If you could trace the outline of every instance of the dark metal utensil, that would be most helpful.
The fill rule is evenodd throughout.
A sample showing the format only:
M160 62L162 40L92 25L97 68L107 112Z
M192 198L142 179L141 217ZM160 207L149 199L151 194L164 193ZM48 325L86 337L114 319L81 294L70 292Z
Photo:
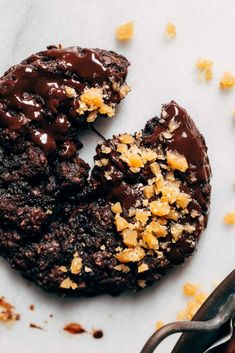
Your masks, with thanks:
M231 321L235 314L235 269L216 289L207 300L193 319L193 321L174 322L163 327L152 335L141 351L141 353L153 353L155 349L163 339L174 333L185 332L178 341L172 352L173 353L195 353L193 352L203 353L222 337L224 337L231 332Z
M234 332L234 326L233 317L230 322L230 327L228 333L227 331L223 337L222 337L217 341L209 348L203 353L210 353L214 352L214 348L219 347L230 340L231 339Z

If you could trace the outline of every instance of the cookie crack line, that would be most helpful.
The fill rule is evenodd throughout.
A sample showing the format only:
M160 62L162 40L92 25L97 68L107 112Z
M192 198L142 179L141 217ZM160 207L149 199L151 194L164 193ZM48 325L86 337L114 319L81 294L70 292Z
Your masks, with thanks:
M89 165L79 157L79 150L82 146L78 135L83 129L92 128L97 117L108 118L114 115L115 107L130 90L125 80L129 63L123 56L103 49L83 49L79 47L62 48L51 46L47 50L30 56L21 63L10 68L0 80L0 253L15 269L47 291L56 293L62 296L88 296L106 293L115 295L127 289L135 291L145 287L160 279L170 268L184 262L194 251L202 230L206 227L210 200L210 181L211 173L204 139L185 110L173 101L163 106L160 117L150 118L143 130L131 134L116 135L97 144L94 166L89 176Z

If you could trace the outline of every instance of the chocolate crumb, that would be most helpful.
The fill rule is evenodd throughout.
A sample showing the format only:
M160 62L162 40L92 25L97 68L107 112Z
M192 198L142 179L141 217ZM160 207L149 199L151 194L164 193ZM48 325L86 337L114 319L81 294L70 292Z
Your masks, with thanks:
M35 309L34 303L33 305L32 303L29 307L29 310L34 311Z
M63 328L64 330L65 331L71 334L81 334L87 331L79 324L77 323L71 323L67 325Z
M96 330L93 332L93 336L95 339L99 339L103 337L103 331L101 330Z
M53 314L50 314L49 317L52 318L53 318Z
M35 328L41 330L43 330L43 328L33 323L30 323L29 326L31 328Z

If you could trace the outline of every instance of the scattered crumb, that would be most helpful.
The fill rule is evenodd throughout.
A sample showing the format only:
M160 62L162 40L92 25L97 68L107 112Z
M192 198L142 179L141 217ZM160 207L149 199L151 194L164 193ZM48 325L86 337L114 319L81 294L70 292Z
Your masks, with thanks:
M199 79L201 79L203 74L205 80L207 81L211 81L213 76L212 68L213 64L213 62L212 60L204 59L198 59L198 61L196 63L196 67L197 69L200 73Z
M156 330L157 330L164 326L164 325L163 321L157 321L156 324Z
M15 307L6 301L4 297L1 297L0 300L0 321L4 322L5 323L12 323L20 319L20 315L14 312L15 308Z
M34 303L33 305L32 303L29 307L29 310L34 311L35 309Z
M81 334L87 331L79 324L77 323L71 323L63 327L64 331L65 331L71 334Z
M205 302L208 297L209 296L205 293L201 291L199 291L199 286L195 284L189 283L185 283L183 286L182 291L185 297L190 297L190 299L186 304L185 308L184 309L179 311L177 315L177 320L180 321L191 320L200 308L203 303ZM155 326L156 330L160 329L161 327L165 325L162 321L157 321Z
M95 339L99 339L103 337L103 331L101 330L96 330L93 332L93 336Z
M43 330L43 328L33 323L30 323L29 326L31 328L40 329L38 330Z
M235 76L229 72L225 72L223 76L220 80L219 84L221 89L224 90L233 88L235 85Z
M198 287L198 285L193 284L189 283L185 283L183 287L183 294L186 296L193 296L197 293Z
M170 22L166 25L165 32L166 38L171 39L171 38L175 38L176 36L176 29L175 25L171 22Z
M52 318L53 318L53 314L50 314L49 317Z
M224 219L224 223L227 225L234 225L235 223L235 212L230 212L226 214L225 213Z
M185 320L191 320L204 302L207 299L208 295L203 292L199 291L198 286L198 285L187 283L183 286L183 294L188 297L191 297L191 299L186 305L185 309L181 310L178 314L176 319L180 321Z
M116 30L116 38L121 41L124 41L132 39L134 34L134 23L135 22L131 21L117 27Z

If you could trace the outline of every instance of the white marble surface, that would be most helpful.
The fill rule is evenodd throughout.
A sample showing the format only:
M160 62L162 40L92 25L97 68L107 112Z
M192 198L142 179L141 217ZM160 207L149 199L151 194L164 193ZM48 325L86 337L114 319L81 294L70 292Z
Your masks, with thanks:
M128 57L132 63L128 80L134 89L121 106L115 119L99 125L100 130L107 136L115 132L132 131L142 128L147 118L159 113L161 105L174 98L190 112L207 141L213 173L211 213L207 231L203 235L196 254L185 266L175 270L158 285L137 294L125 294L116 298L105 296L92 299L62 300L44 293L33 285L29 284L13 271L2 260L0 271L0 294L6 296L22 315L22 319L11 328L0 326L0 351L6 353L14 353L18 351L22 353L101 353L137 353L147 337L152 333L157 320L169 321L175 319L176 313L186 304L181 292L182 284L186 281L198 282L206 290L211 291L214 281L223 279L235 266L235 227L228 228L223 225L222 219L225 212L235 209L235 193L232 185L235 180L235 125L231 115L235 107L235 90L227 93L221 93L218 88L218 80L223 71L229 70L235 74L235 23L234 18L235 0L86 0L0 0L0 41L1 45L0 72L32 53L45 48L47 44L79 45L89 47L102 47L119 51ZM197 82L194 63L200 56L214 59L214 80L208 84ZM101 328L104 332L104 338L96 340L89 335L71 336L62 331L62 326L71 321L79 322L88 329ZM127 20L134 20L136 27L135 39L131 42L122 46L116 42L114 36L115 26ZM177 28L177 39L167 42L163 35L165 24L169 21L173 21ZM91 162L96 140L89 133L85 139L85 150L81 153ZM169 352L174 339L167 341L158 352ZM45 331L33 330L28 327L30 321L45 327ZM27 306L33 302L36 306L35 312L30 312ZM51 313L55 316L49 319Z

